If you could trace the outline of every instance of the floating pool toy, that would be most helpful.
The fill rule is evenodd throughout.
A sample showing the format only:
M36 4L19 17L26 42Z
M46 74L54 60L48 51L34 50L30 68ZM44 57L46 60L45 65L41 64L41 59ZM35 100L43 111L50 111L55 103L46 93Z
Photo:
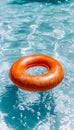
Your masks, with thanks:
M45 55L40 54L36 54L34 55L26 56L19 59L11 66L10 71L10 78L15 85L22 89L35 92L36 91L42 91L49 90L55 87L61 82L64 77L64 72L62 67L60 63L56 60L55 59ZM35 67L36 66L42 66L47 68L48 72L43 74L37 75L28 74L26 71L27 69L31 67Z

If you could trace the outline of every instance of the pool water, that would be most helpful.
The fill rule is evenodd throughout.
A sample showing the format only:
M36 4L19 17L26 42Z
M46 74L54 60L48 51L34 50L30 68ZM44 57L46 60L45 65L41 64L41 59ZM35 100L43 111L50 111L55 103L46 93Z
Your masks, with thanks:
M0 130L74 130L74 1L72 0L49 0L45 1L37 0L0 0ZM29 55L31 54L45 54L53 57L59 61L62 65L64 69L65 73L65 75L64 79L60 85L59 85L55 88L49 91L39 92L34 92L36 93L25 91L19 89L10 81L9 76L9 70L14 61L23 56ZM30 73L34 73L37 74L41 73L45 73L47 71L43 68L34 68L34 71L33 69L29 70Z

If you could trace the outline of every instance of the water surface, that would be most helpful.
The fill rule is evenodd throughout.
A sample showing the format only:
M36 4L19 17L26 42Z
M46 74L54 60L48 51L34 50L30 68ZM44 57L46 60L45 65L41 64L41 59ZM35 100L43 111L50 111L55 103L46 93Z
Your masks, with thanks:
M31 0L32 1L22 0L0 0L0 130L74 130L74 1L72 0L67 1L59 0L60 1L55 0L51 1L51 0L47 1ZM49 55L57 59L62 65L64 69L65 73L65 77L62 83L55 88L50 91L31 93L33 92L24 91L20 89L13 85L9 78L9 71L10 67L14 62L14 61L23 56L29 55L32 54L44 54ZM44 73L45 71L44 69L36 68L35 67L34 72L35 73ZM33 73L33 69L31 69L29 73Z

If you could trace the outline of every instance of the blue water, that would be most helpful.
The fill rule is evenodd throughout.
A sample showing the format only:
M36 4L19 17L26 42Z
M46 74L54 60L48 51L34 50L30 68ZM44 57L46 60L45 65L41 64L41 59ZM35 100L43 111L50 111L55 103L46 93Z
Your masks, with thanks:
M0 0L0 130L74 130L74 1L72 0L63 0L59 1L55 0L46 0L48 1L42 0L44 1L38 0ZM32 54L44 54L49 55L57 59L62 65L64 69L65 73L65 77L62 83L55 88L49 91L41 92L36 92L34 93L26 91L19 89L10 81L9 76L9 71L10 67L14 62L14 61L23 56L29 55ZM44 68L35 68L33 72L33 69L29 70L30 73L44 73Z

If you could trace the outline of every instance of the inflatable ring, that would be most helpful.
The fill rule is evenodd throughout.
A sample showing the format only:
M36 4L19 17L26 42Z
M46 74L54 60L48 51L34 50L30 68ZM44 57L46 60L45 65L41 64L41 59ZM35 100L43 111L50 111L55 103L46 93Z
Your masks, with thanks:
M26 56L17 60L12 66L10 69L10 78L15 85L22 89L30 91L43 91L51 89L57 86L62 80L64 76L64 72L62 67L60 63L56 60L48 56L40 54L35 55L27 56ZM36 76L31 74L28 74L26 71L28 68L33 67L35 66L42 66L47 68L48 72L43 74L37 75Z

